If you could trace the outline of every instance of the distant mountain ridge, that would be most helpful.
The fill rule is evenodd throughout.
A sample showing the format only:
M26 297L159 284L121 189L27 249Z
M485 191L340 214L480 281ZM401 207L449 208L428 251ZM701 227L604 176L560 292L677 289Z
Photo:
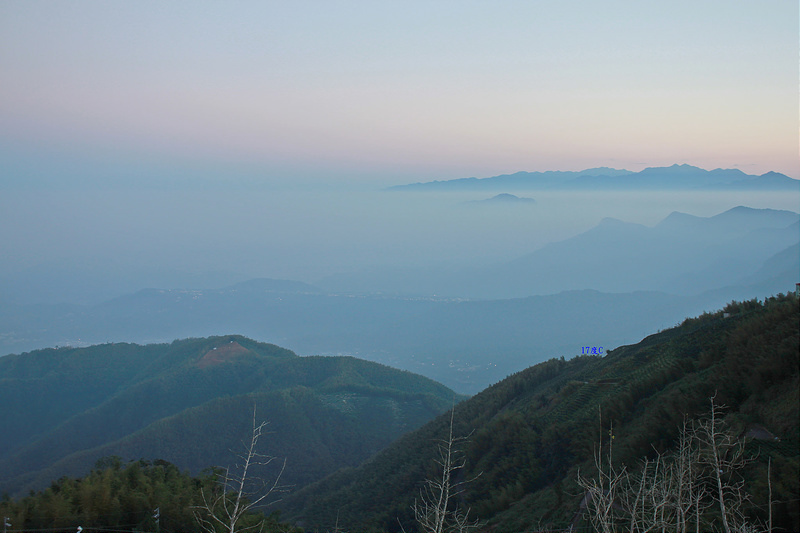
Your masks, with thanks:
M483 279L493 279L507 286L507 291L518 291L525 286L532 293L550 292L554 289L579 289L589 287L604 291L619 292L630 290L659 290L686 294L697 293L731 284L755 271L763 260L794 244L800 237L792 228L800 218L797 213L767 209L754 209L740 206L711 217L698 217L675 212L651 228L645 226L606 218L593 229L569 239L551 244L496 269ZM590 257L592 261L574 261L581 256ZM689 282L674 282L683 275ZM700 275L699 272L714 272L709 275Z
M97 344L110 340L143 343L165 342L169 339L218 335L231 331L289 348L301 354L348 354L422 374L463 393L474 393L520 369L550 357L580 353L579 346L586 341L611 346L632 342L647 332L668 327L689 316L731 301L793 290L800 271L800 256L795 252L800 236L800 215L791 212L738 207L711 217L673 213L652 227L607 218L591 230L490 269L459 274L447 273L429 280L416 273L405 276L418 288L427 281L428 293L406 295L382 284L364 289L364 275L352 276L361 286L326 289L302 283L276 280L253 280L216 290L146 289L93 306L24 306L8 303L0 308L0 354L53 346ZM404 278L394 275L390 281L397 283Z
M652 227L607 217L585 232L563 240L550 243L534 251L507 262L455 273L392 273L383 279L363 272L333 276L319 284L332 291L380 291L410 294L415 287L426 286L428 292L444 296L487 299L503 299L587 289L616 293L636 291L654 291L690 295L739 284L758 270L764 260L800 241L799 214L791 211L738 206L708 218L674 211ZM790 278L783 283L794 283Z
M390 187L389 191L498 191L505 189L518 190L680 190L783 190L800 191L800 181L773 171L760 175L749 175L737 169L720 169L708 170L685 164L676 164L669 167L650 167L638 172L604 167L575 171L520 172L512 174L481 178L463 178L439 181L421 182Z
M487 295L497 296L516 294L522 291L534 294L588 288L611 292L624 292L632 290L654 290L684 294L694 294L732 284L758 269L764 259L781 251L800 240L800 235L793 228L800 218L795 212L764 209L754 209L740 206L711 217L698 217L675 212L652 227L607 218L591 229L570 239L549 244L539 250L496 268L488 269L475 279L472 285L477 292L483 283ZM575 260L582 257L591 258L587 261Z
M536 203L535 199L527 197L521 197L508 193L501 193L487 199L465 202L466 205L480 206L493 205L505 206L522 205L531 205Z

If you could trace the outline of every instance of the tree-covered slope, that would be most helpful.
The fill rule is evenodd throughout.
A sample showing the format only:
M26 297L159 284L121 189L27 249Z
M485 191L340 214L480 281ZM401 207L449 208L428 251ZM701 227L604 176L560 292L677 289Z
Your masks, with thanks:
M197 518L208 518L208 513L200 508L208 495L219 489L218 479L213 470L194 477L165 461L134 461L124 464L117 456L101 459L91 472L80 478L62 477L41 491L32 492L17 501L8 499L0 500L0 513L9 532L30 531L74 531L79 528L91 531L146 531L199 533L203 531ZM237 524L240 529L255 527L264 533L300 533L297 529L279 521L279 515L263 508L256 512L245 513Z
M117 455L127 459L163 459L195 472L233 460L230 450L238 445L250 427L254 406L258 417L270 421L271 434L265 451L288 459L286 481L301 486L341 467L355 465L406 432L419 426L452 405L454 392L424 377L349 357L299 357L290 351L237 336L177 341L160 345L110 344L85 348L44 350L0 358L0 425L8 437L0 448L0 490L15 494L44 486L61 475L83 476L100 456Z
M647 337L638 344L620 347L603 356L583 356L568 360L549 360L512 376L455 407L454 435L470 435L464 450L467 464L458 479L472 479L458 503L483 521L485 531L528 531L544 525L563 527L583 521L580 505L585 493L577 483L578 468L584 473L594 470L593 455L600 438L613 427L614 462L635 470L643 459L672 450L685 417L696 420L710 410L709 397L727 407L725 421L739 436L754 428L764 428L780 440L748 440L748 450L757 457L746 483L755 504L747 512L765 519L768 496L764 461L772 457L772 483L775 525L790 531L800 528L798 473L798 340L800 319L797 297L793 295L729 304L724 310L684 321L680 326ZM437 477L435 458L438 439L446 438L450 417L444 415L400 439L359 468L339 472L290 496L284 503L286 513L310 530L331 529L337 517L340 526L359 531L400 531L416 531L411 507L425 480Z

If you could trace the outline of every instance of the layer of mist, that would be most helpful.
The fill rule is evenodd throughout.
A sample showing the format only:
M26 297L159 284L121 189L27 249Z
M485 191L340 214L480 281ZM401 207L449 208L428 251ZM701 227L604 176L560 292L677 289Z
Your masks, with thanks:
M84 191L10 191L0 199L0 247L8 252L0 266L0 298L19 303L96 303L144 288L216 288L253 278L289 279L361 291L396 291L426 295L437 288L426 281L434 274L451 277L510 262L540 249L546 245L584 233L609 217L633 224L653 226L675 211L701 217L714 216L737 206L797 211L798 195L784 192L543 192L518 194L535 199L535 203L469 203L494 197L486 193L407 193L357 190L335 191L285 191L243 190L216 191L110 190ZM592 258L576 249L576 261L604 261L594 250ZM406 278L404 283L391 285L388 281Z
M14 252L0 266L0 355L46 347L123 341L141 343L236 333L283 346L302 354L353 355L426 375L462 393L474 393L509 374L549 358L576 356L585 345L609 348L639 341L643 336L729 302L791 291L799 279L797 194L785 192L637 191L509 191L502 196L484 191L428 192L350 190L328 191L124 191L112 189L81 194L52 191L45 196L19 190L3 198L1 245Z

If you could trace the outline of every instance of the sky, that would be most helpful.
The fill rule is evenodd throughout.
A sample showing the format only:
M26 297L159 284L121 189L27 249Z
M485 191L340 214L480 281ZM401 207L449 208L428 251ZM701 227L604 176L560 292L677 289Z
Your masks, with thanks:
M382 193L397 184L529 171L576 170L605 166L629 170L686 163L707 169L735 167L751 175L775 171L800 179L798 114L798 3L791 0L752 0L454 1L72 1L0 0L0 296L42 294L40 301L99 300L146 287L208 287L259 276L315 282L328 276L374 268L469 268L510 260L593 227L606 216L651 226L674 210L707 217L737 206L798 210L797 198L784 195L538 196L535 210L464 210L462 203L483 198Z
M257 185L269 188L375 186L473 176L483 177L519 171L574 170L603 166L633 170L682 162L706 168L738 168L752 175L775 170L798 179L798 2L790 0L559 1L225 1L4 1L0 3L0 153L0 190L21 187L72 190L115 186L181 188Z

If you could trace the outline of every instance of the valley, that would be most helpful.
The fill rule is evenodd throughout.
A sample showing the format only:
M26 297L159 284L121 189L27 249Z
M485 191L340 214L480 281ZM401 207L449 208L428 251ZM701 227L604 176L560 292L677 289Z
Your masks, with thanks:
M561 2L185 1L7 0L0 2L0 514L2 533L780 533L800 531L800 163L798 159L798 3L784 0L644 2L632 0Z
M590 230L508 262L470 271L430 271L367 277L355 274L320 281L319 285L288 280L255 279L216 289L145 289L92 305L7 302L0 310L0 351L12 353L52 346L81 346L109 342L160 343L182 338L236 333L289 348L300 355L350 355L425 375L463 394L474 394L513 373L553 357L580 355L580 347L590 343L611 348L633 342L650 332L665 329L690 316L721 307L732 300L744 300L793 290L800 267L798 214L784 210L737 207L708 218L674 212L652 227L607 219Z
M232 464L230 441L246 437L254 414L270 422L262 453L287 460L281 480L292 488L264 512L282 511L270 519L271 527L299 527L308 532L341 528L366 532L415 531L414 503L425 480L436 476L436 442L456 442L464 460L458 482L468 480L452 508L468 508L480 531L523 531L589 527L591 510L581 506L580 474L592 475L597 442L615 449L611 464L634 475L644 459L671 458L683 423L706 420L710 409L717 409L725 431L744 446L749 458L735 474L750 495L737 518L751 524L766 524L765 502L775 527L792 531L800 522L797 494L800 348L800 301L795 293L731 303L604 354L552 359L519 371L471 397L461 397L427 378L349 357L300 357L285 349L237 336L192 339L157 345L108 344L82 348L47 349L0 358L0 399L7 408L0 413L0 423L9 430L0 453L1 490L17 495L45 487L55 478L84 477L95 463L92 480L122 470L176 467L198 473L206 466ZM29 520L16 502L5 499L0 508L18 524ZM711 510L697 515L704 527L713 527L720 518ZM714 506L711 489L700 491L704 510ZM188 524L179 507L172 507L174 523ZM79 518L63 514L52 519L68 525ZM64 505L83 505L77 491ZM765 493L765 475L776 492ZM21 501L34 501L38 493L32 492ZM615 519L624 524L627 516L621 512ZM274 523L277 516L289 524Z

